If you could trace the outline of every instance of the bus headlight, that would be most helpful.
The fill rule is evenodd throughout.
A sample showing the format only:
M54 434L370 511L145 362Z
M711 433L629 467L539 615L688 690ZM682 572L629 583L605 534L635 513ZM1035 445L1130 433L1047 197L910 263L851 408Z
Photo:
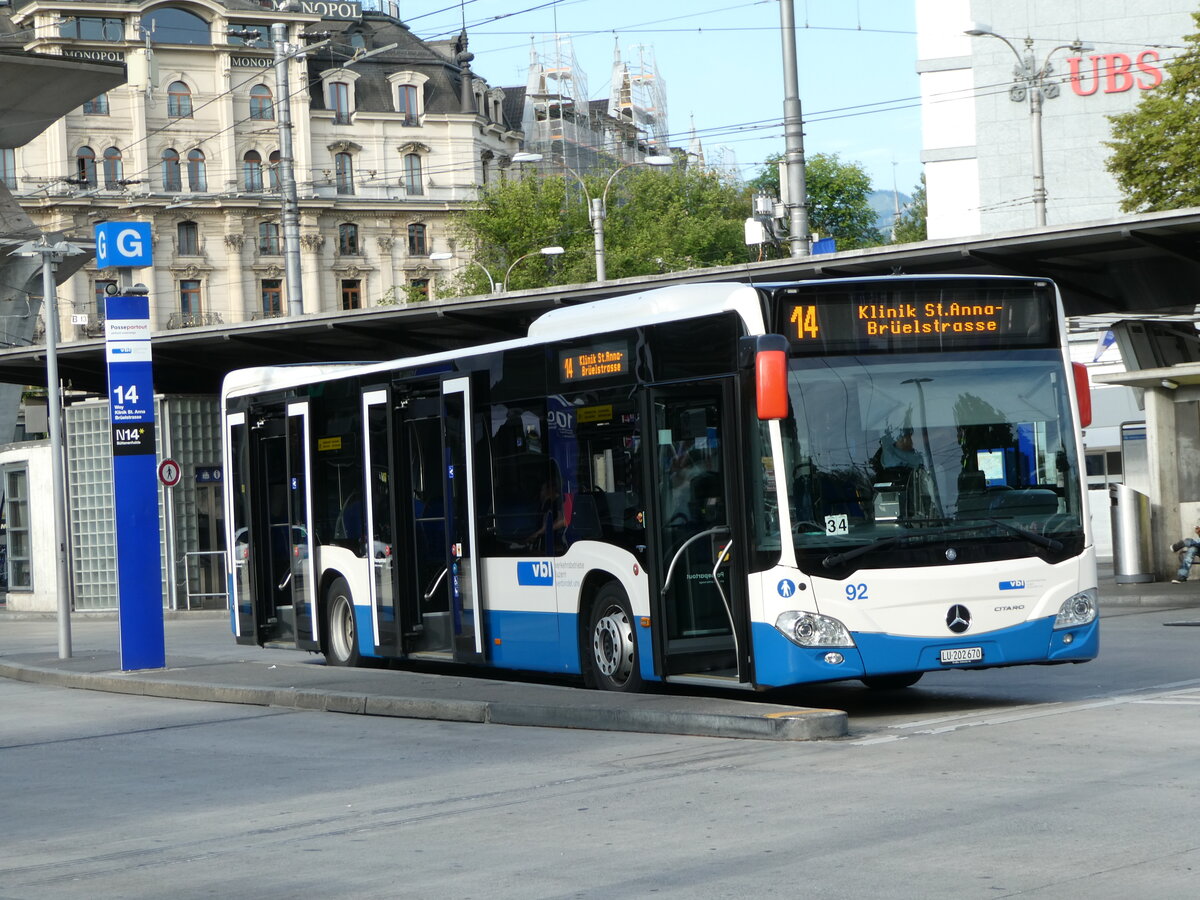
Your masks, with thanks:
M782 613L776 620L775 627L788 639L799 646L807 648L818 647L854 647L855 643L845 625L836 619L814 613L793 610Z
M1089 624L1097 617L1098 613L1097 593L1096 589L1088 589L1073 596L1065 601L1061 606L1053 626L1055 630Z

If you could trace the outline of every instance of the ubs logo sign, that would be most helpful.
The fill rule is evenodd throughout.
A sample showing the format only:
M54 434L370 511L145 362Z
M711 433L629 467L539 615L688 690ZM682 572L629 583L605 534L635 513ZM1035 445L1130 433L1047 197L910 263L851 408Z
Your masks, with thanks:
M1070 82L1073 92L1080 96L1090 96L1100 92L1105 94L1124 93L1135 87L1141 90L1150 90L1163 82L1163 75L1157 51L1147 48L1133 57L1123 53L1096 54L1085 57L1072 57L1067 60L1070 71Z

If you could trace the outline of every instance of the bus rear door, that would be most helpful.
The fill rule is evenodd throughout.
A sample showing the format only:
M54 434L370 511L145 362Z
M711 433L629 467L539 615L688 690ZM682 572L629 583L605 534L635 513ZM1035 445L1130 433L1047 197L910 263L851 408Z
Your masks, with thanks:
M653 387L649 394L650 414L645 420L651 425L647 443L655 451L647 455L652 470L649 537L654 564L652 579L652 613L655 620L660 674L671 681L697 680L741 683L749 680L744 532L740 527L736 449L735 403L732 378Z

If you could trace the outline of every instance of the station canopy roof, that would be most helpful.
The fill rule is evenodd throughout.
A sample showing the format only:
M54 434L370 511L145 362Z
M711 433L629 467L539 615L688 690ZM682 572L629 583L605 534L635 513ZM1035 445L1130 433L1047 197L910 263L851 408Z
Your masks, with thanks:
M1004 274L1052 278L1062 291L1067 314L1093 329L1123 318L1190 315L1200 300L1200 210L1194 209L1075 226L959 240L941 240L805 258L780 260L634 279L507 294L159 332L154 334L155 387L163 393L216 393L225 372L244 366L309 362L385 360L523 336L533 318L552 308L660 286L690 282L730 281L771 283L819 278L900 274ZM103 394L107 391L103 340L97 339L59 345L59 373L72 389ZM33 347L0 351L0 381L29 385L45 384L45 348Z

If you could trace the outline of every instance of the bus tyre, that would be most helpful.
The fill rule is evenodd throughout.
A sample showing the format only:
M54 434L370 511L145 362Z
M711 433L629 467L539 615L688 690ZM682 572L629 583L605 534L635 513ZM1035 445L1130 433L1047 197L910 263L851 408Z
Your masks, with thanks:
M359 664L359 656L354 608L348 584L343 578L338 578L331 585L328 592L326 606L327 614L325 652L327 664L334 666L354 667Z
M912 686L920 680L924 673L918 672L912 672L878 676L871 676L860 679L865 686L873 690L898 690Z
M643 684L635 635L634 621L629 602L623 589L615 583L609 583L601 589L592 604L588 622L587 645L585 652L585 677L589 685L605 690L625 692L639 692Z

